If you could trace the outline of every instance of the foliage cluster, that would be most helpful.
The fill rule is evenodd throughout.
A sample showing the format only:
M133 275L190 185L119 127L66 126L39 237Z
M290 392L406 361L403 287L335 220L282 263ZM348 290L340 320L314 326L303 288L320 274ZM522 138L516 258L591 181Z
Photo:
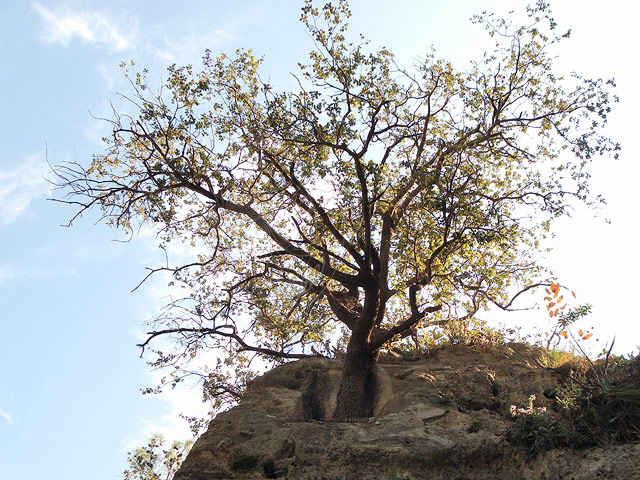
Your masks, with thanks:
M193 440L189 440L184 442L174 441L169 446L165 446L165 441L162 436L157 434L152 436L147 445L139 447L128 454L128 468L124 473L124 480L168 480L172 479L189 452L193 444Z

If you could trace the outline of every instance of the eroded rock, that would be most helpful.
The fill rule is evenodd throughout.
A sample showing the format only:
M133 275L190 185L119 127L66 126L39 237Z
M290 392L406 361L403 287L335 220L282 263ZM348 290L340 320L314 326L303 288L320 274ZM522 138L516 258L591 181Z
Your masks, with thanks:
M431 357L409 362L392 357L381 358L377 366L374 416L358 423L338 423L329 421L335 406L342 365L339 359L313 358L290 363L270 371L252 383L240 405L217 416L197 442L177 475L175 480L252 479L268 478L313 480L436 479L565 479L636 478L640 464L640 445L632 444L585 451L557 450L530 461L516 448L506 442L503 436L511 422L505 414L511 404L526 406L530 395L537 395L536 406L551 406L542 393L557 382L556 374L535 364L540 351L534 347L514 345L509 348L475 349L463 346L452 346Z

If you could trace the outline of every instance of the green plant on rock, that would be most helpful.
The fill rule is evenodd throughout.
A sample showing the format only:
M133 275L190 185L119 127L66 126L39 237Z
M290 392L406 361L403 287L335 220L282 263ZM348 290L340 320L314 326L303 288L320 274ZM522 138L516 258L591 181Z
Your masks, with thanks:
M527 407L519 408L511 404L510 414L515 420L514 424L507 430L506 437L509 442L523 449L529 457L534 457L549 450L561 447L573 446L576 437L567 426L544 407L534 407L536 396L531 394Z
M471 318L465 320L457 319L447 323L443 328L443 332L448 344L462 344L472 346L484 347L494 345L504 345L506 341L506 336L505 331L491 326L485 321L475 318Z
M561 366L566 364L575 358L575 355L569 351L559 348L555 347L550 349L545 349L542 354L540 360L543 367L554 369Z
M564 414L575 430L581 434L585 442L592 445L634 440L640 438L640 356L628 359L618 357L612 362L608 362L607 370L603 364L599 372L589 372L585 375L574 376L566 383L559 388L556 395L558 410Z
M507 335L514 332L511 330L492 327L485 321L476 318L464 319L451 319L442 325L432 329L415 332L406 340L393 345L389 350L407 359L414 359L422 355L427 355L445 347L453 345L464 345L481 348L492 346L504 346L507 342Z
M528 456L532 457L552 449L571 445L569 430L560 422L555 418L549 414L531 414L518 417L507 432L506 436L509 442L522 448L526 451Z
M569 440L570 445L576 447L627 441L640 438L640 356L625 358L611 354L613 342L594 359L590 358L583 343L593 337L593 332L578 329L575 333L571 331L570 326L590 313L592 307L588 304L565 310L568 305L560 293L561 288L559 284L552 281L545 298L550 318L557 318L557 325L549 339L567 340L571 351L579 355L576 361L568 351L555 349L549 352L548 360L550 368L562 367L562 360L568 360L567 365L579 367L570 371L568 380L552 390L556 401L555 410L560 415L566 430L571 433Z

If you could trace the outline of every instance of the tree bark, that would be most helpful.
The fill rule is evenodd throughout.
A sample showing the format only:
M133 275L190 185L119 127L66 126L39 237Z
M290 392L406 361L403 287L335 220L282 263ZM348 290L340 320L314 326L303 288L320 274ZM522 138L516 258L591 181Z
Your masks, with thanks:
M354 332L349 341L347 352L337 399L336 409L332 420L344 422L355 421L372 416L375 391L375 366L378 352L370 350L367 340L367 336L359 335Z

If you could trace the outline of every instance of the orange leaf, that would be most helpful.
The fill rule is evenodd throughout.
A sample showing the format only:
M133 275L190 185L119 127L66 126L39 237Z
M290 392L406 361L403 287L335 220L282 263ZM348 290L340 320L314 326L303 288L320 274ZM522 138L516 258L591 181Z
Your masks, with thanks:
M554 316L557 315L558 315L559 310L557 307L554 312Z
M561 333L560 331L560 335L566 339L568 338L568 336L566 332L562 331Z
M566 308L567 306L567 304L565 304L559 308L561 309L559 310L562 310Z
M553 318L554 315L553 311L549 311L549 317L552 318Z
M552 300L552 297L548 296L543 298L545 299L543 300L550 301Z
M583 340L586 340L592 337L593 335L593 333L590 333L582 337Z
M561 297L558 297L557 302L558 303L559 303L563 300L563 296L559 296Z
M573 292L571 292L574 298L576 298L576 296L575 292L571 291Z
M545 288L546 293L549 295L553 294L552 293L550 290Z
M581 336L582 336L584 332L580 329L578 331L578 335Z
M556 302L552 302L547 305L547 309L551 309L552 307L556 305Z

